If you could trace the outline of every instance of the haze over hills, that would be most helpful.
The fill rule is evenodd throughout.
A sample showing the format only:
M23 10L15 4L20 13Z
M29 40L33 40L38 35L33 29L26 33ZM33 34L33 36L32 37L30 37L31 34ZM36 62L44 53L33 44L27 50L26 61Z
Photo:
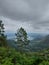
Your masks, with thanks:
M34 51L38 51L49 48L49 35L44 36L43 38L39 39L39 38L32 40L30 46L31 46L31 50Z
M42 50L44 48L49 48L49 35L46 36L41 40L39 44L36 44L38 45L36 46L41 48L42 46Z
M30 41L29 45L26 46L28 47L24 48L31 51L38 51L49 47L49 35L44 35L46 34L42 35L44 34L32 33L28 33L28 38ZM16 45L14 40L15 38L15 34L13 33L9 33L7 34L8 38L8 45L15 48L16 49L17 49L17 45Z
M31 40L44 37L45 35L46 37L46 34L36 33L28 33L28 39ZM15 33L13 33L9 32L11 33L6 33L8 39L14 39L15 37Z

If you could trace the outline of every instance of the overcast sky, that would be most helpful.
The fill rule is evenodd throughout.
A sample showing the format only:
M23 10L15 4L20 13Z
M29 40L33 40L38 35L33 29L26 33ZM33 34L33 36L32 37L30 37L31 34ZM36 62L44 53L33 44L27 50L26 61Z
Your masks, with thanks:
M35 32L43 33L44 32L49 33L49 0L0 0L0 19L3 20L4 24L5 24L5 28L6 32L8 31L12 32L16 32L17 29L21 27L22 27L28 32L32 32L30 33Z

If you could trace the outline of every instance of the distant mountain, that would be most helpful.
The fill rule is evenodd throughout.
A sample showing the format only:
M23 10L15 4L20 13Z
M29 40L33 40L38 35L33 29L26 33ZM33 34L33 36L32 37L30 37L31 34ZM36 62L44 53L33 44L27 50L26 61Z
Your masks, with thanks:
M39 39L43 37L44 35L43 34L35 33L28 33L28 39L31 40L39 38L37 39ZM8 39L14 39L15 37L15 33L6 33Z
M14 39L15 37L15 33L6 33L7 37L7 39Z
M44 35L37 33L28 33L28 36L30 40L37 39L38 38L39 39L43 37Z
M27 47L24 49L28 49L30 51L38 51L49 48L49 35L46 36L41 38L42 39L36 38L38 39L30 40L29 46L28 44ZM13 48L17 49L17 45L16 45L14 40L10 39L12 40L8 39L10 40L6 40L8 41L8 45L11 47L15 47Z
M40 45L37 45L43 48L49 48L49 35L45 36L40 42Z
M39 51L44 49L49 48L49 35L46 36L42 34L32 33L28 33L28 38L30 41L29 45L24 49L29 49L31 51ZM6 41L8 41L8 45L11 47L13 47L17 49L17 45L16 45L14 40L15 36L15 34L13 33L8 33L7 36L8 36L8 40Z
M41 39L33 40L32 41L31 46L31 50L37 51L49 48L49 35L46 36Z

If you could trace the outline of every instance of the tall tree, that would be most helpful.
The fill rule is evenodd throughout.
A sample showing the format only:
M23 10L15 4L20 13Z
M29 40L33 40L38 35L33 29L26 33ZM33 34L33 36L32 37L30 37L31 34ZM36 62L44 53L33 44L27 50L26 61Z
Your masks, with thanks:
M2 20L0 20L0 46L6 46L7 43L5 34L3 33L5 32L4 29L4 23L3 25Z
M18 47L21 48L22 48L29 44L29 42L27 38L27 34L25 30L21 27L22 28L18 29L16 36L16 42Z

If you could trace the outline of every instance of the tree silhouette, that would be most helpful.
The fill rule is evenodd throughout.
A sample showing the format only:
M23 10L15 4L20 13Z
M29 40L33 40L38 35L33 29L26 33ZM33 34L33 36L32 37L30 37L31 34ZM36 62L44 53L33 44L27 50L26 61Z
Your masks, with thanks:
M27 38L27 34L25 30L21 27L22 28L18 29L17 33L16 35L15 33L16 37L17 42L16 40L17 46L22 48L27 45L28 45L29 42Z
M2 20L0 20L0 46L6 46L7 43L5 34L3 33L5 32L4 29L4 23L3 25Z

